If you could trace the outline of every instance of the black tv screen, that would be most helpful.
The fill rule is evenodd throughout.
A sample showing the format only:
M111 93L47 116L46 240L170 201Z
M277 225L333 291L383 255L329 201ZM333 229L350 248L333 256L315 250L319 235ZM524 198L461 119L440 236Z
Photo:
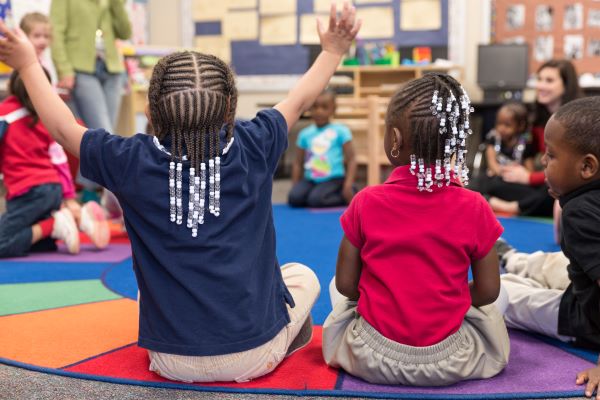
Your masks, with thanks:
M477 82L482 89L518 89L525 88L529 73L529 67L528 46L525 44L493 44L491 45L479 45L478 50L478 67Z

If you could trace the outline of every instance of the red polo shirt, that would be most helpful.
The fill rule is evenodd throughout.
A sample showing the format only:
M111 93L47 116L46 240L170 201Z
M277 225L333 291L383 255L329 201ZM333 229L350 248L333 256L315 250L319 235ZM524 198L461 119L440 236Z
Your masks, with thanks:
M421 347L438 343L458 330L471 303L468 281L468 271L471 261L481 259L487 255L503 230L485 199L478 193L463 188L458 181L429 192L418 192L416 177L411 174L408 166L397 167L384 184L368 187L358 193L341 218L342 227L348 240L359 249L363 265L359 283L358 313L385 337L403 344Z
M4 181L7 191L7 200L22 194L37 185L52 183L61 184L59 175L52 163L49 153L49 149L55 142L41 122L31 128L32 117L28 115L8 123L4 120L5 116L23 107L15 96L9 96L0 105L0 129L5 130L3 137L0 141L0 171L4 176Z

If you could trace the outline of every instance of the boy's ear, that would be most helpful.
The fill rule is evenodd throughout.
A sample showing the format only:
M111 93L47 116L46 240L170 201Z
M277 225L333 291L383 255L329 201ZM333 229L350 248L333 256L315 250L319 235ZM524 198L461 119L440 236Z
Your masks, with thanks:
M582 160L582 164L581 175L583 179L588 179L592 178L598 174L600 166L599 160L594 154L589 153L584 156Z

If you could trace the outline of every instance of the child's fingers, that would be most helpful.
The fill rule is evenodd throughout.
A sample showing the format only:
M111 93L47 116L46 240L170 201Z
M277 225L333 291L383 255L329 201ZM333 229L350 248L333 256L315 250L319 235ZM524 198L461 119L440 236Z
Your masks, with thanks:
M337 23L337 13L336 6L335 2L332 2L330 10L328 30L333 32L335 30Z
M356 36L359 31L362 24L362 20L361 19L357 19L354 25L354 26L350 32L351 36L354 37Z
M596 380L589 380L586 386L585 393L585 394L587 397L591 397L594 391L598 386L599 382Z
M356 15L356 11L355 7L351 7L348 16L347 20L344 23L344 27L346 31L350 32L352 29L355 23Z
M576 379L576 384L579 385L580 385L586 382L588 378L587 370L582 372L578 373Z
M317 27L317 32L320 38L321 38L324 32L324 29L322 21L318 18L316 19Z
M0 19L0 33L4 35L7 39L12 40L16 40L16 37L13 31L10 29L8 27L4 22L4 20Z
M350 10L350 8L348 2L344 2L343 8L340 19L340 23L338 23L342 26L346 26L348 18L349 18Z

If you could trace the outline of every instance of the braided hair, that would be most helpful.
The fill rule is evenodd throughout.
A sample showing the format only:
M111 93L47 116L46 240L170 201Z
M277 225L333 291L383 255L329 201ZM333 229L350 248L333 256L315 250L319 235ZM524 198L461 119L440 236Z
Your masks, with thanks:
M452 161L454 161L454 175L460 175L464 184L468 184L468 169L466 165L466 136L472 133L468 117L472 111L469 97L459 83L448 74L430 73L408 83L391 97L386 116L386 126L393 127L407 122L413 153L410 157L411 164L410 171L418 177L418 189L430 191L434 183L441 188L444 178L447 186L451 182ZM432 173L432 165L435 169Z
M171 137L171 160L169 170L170 210L171 221L181 225L183 218L182 195L182 160L190 160L189 196L187 226L192 229L192 235L197 237L197 225L204 223L204 211L206 183L206 162L208 158L209 204L209 212L217 217L220 213L220 157L221 153L219 133L224 127L226 131L226 140L229 146L233 139L234 120L237 102L237 91L232 71L224 62L214 56L192 51L185 51L171 54L161 59L154 68L149 87L150 120L156 137L159 141Z

